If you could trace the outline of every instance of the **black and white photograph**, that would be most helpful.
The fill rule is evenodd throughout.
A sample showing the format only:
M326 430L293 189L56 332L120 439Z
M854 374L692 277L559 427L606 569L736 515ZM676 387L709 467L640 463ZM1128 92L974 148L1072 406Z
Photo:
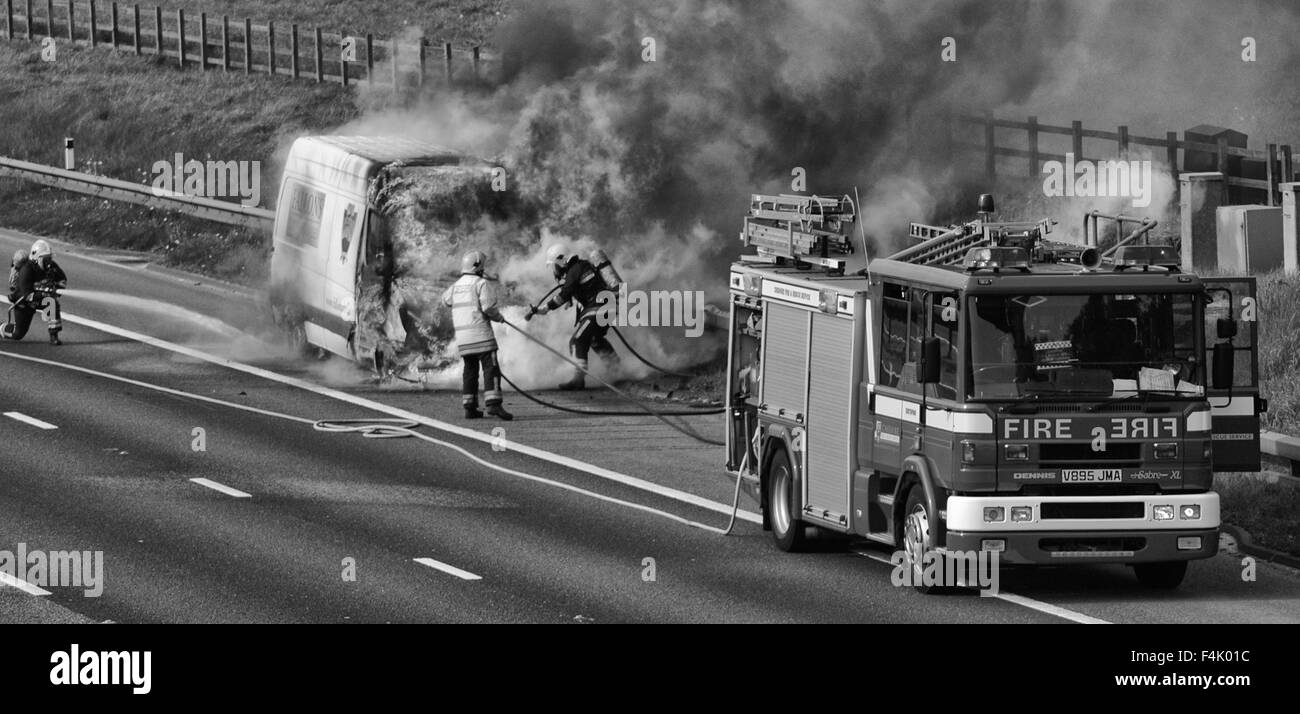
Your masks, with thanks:
M335 654L361 663L381 641L536 637L482 625L756 625L754 653L804 660L818 635L890 651L933 672L960 641L994 641L986 662L1033 653L1077 691L1111 696L1252 693L1283 684L1290 663L1260 626L1300 623L1300 2L1272 0L4 0L0 25L0 254L10 262L0 330L0 619L28 692L155 699L183 690L179 668L202 638L226 639L251 676L274 656L251 642L265 636L305 655L333 637L361 637ZM694 648L749 649L732 635L693 627Z

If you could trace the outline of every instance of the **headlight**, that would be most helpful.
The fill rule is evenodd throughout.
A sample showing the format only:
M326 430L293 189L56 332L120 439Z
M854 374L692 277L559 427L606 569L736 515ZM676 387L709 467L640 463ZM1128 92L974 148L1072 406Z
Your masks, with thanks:
M1153 508L1153 518L1158 521L1169 520L1174 520L1174 507L1171 505L1155 505Z
M1013 461L1023 461L1028 460L1028 444L1006 444L1004 447L1004 455L1006 460Z
M1187 504L1180 507L1180 518L1184 520L1193 520L1201 518L1201 506L1197 504Z
M1005 511L1003 507L985 507L983 510L983 518L985 523L1001 522L1005 520Z
M1020 506L1011 508L1011 522L1031 522L1033 519L1033 506Z

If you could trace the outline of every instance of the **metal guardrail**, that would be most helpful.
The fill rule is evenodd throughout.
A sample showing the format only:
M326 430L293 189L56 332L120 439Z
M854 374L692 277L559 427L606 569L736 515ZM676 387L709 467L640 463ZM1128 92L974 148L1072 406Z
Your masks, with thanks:
M1260 448L1262 453L1291 461L1292 476L1300 477L1300 438L1289 436L1272 431L1262 430L1260 434Z
M181 195L169 192L161 193L151 186L43 165L0 156L0 177L16 178L109 200L124 201L163 210L173 211L206 220L245 227L270 233L275 217L274 211L206 198Z

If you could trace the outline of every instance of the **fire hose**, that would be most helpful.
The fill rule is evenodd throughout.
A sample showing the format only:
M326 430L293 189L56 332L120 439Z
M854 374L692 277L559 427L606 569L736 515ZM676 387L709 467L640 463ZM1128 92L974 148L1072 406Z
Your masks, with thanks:
M332 419L315 421L313 428L317 431L332 433L359 433L366 438L396 438L413 437L454 451L484 467L519 478L556 487L662 517L686 525L721 535L729 535L734 528L738 513L741 476L737 476L730 518L725 528L720 528L688 519L663 510L609 496L551 479L510 468L494 463L476 455L459 445L423 434L415 430L419 425L414 421L395 418L376 418L372 419Z
M610 325L611 328L620 341L634 357L646 365L659 372L672 376L687 378L694 376L690 374L667 369L652 362L639 353L622 334L616 325ZM537 314L537 305L546 300L562 286L557 285L540 298L537 304L530 304L529 309L525 317L526 322Z
M725 442L716 441L703 436L686 426L677 424L669 420L667 416L707 415L725 413L725 408L690 410L679 410L668 412L652 409L641 401L588 370L510 321L502 319L502 322L540 346L600 383L608 389L639 407L641 411L611 411L579 410L547 402L534 396L522 389L502 373L502 377L508 384L522 395L538 404L559 410L588 415L629 416L645 413L653 416L675 430L705 444L725 447Z

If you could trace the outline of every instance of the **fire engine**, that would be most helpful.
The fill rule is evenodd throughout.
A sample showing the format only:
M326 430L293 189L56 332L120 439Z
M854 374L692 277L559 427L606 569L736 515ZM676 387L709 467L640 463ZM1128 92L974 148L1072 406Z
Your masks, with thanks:
M1213 471L1259 471L1259 413L1267 406L1257 393L1255 279L1199 277L1187 271L1175 249L1150 240L1150 219L1125 238L1118 233L1125 217L1088 214L1085 246L1046 239L1055 222L993 222L991 196L980 196L980 218L957 226L911 225L912 246L869 263L855 203L848 197L754 195L740 237L753 250L730 267L727 469L760 502L764 525L782 551L803 549L813 528L855 536L898 547L915 569L927 553L996 551L1006 564L1125 563L1145 585L1171 589L1181 583L1189 561L1217 553L1221 506L1212 485ZM1096 223L1116 220L1114 245L1101 246Z

